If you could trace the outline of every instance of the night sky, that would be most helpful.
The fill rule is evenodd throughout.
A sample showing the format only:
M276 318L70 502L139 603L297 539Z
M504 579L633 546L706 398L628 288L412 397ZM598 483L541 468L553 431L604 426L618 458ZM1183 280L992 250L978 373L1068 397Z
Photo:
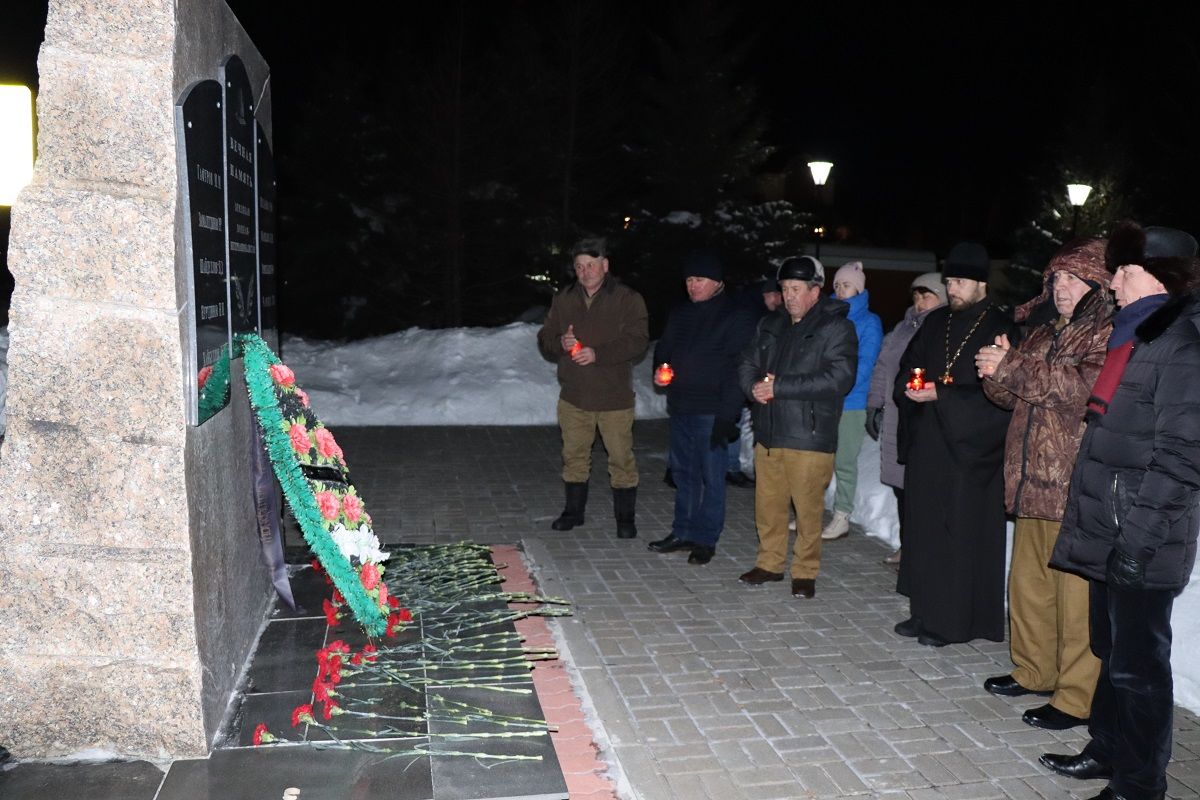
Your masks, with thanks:
M836 162L830 191L837 214L853 227L852 240L878 245L927 248L943 252L960 237L980 238L1000 256L1010 244L1010 232L1034 213L1039 193L1069 165L1081 177L1114 169L1122 175L1119 184L1148 223L1172 224L1200 233L1200 203L1193 188L1200 179L1196 105L1200 96L1200 50L1197 46L1197 14L1130 3L1104 15L1084 14L1079 4L1008 4L984 14L971 3L934 13L905 4L882 8L854 3L812 4L740 3L730 42L745 48L738 80L755 85L768 127L764 138L778 149L766 167L774 171L818 157ZM277 148L298 125L314 73L333 74L348 83L368 82L375 63L397 44L396 29L419 30L457 4L396 4L401 20L382 19L374 3L339 7L326 2L231 0L231 5L271 65ZM615 3L626 23L621 47L599 38L587 46L630 61L632 80L654 71L653 47L674 4ZM0 78L32 82L46 3L24 0L6 12L0 35ZM499 15L545 14L547 2L464 3L476 49L498 45L491 35ZM390 103L387 83L371 84L380 104ZM284 205L289 176L281 175Z

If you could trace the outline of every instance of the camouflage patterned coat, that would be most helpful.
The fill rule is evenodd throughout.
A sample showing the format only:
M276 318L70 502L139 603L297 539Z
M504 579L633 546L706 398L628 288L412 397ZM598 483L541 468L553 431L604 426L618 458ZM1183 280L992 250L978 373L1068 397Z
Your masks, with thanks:
M1111 326L1112 307L1105 276L1104 284L1081 299L1071 319L1059 329L1054 319L1032 328L1027 337L1005 355L994 375L984 380L984 391L995 404L1014 410L1007 433L1004 469L1006 509L1015 516L1062 521L1070 480L1083 433L1087 399L1104 362Z

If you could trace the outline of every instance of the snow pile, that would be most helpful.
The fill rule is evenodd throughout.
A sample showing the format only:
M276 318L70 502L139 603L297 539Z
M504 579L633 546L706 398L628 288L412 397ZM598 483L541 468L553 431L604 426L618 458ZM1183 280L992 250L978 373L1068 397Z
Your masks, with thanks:
M536 344L537 324L514 323L504 327L427 330L413 328L390 335L343 344L289 337L282 342L282 358L295 373L324 422L330 425L556 425L557 382L555 365L541 357ZM653 388L647 360L634 366L635 414L642 419L666 417L666 399Z

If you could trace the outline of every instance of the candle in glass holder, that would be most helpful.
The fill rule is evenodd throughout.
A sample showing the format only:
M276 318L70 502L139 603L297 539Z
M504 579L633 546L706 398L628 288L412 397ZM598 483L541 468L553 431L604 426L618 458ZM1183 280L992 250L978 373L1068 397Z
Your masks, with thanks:
M575 344L568 350L568 355L572 356L572 357L581 352L584 347L580 341L576 340Z
M655 373L655 379L661 386L669 385L673 379L674 373L672 367L667 363L662 363L657 369Z
M919 391L926 388L925 369L917 367L911 369L911 379L906 383L907 388L915 391Z

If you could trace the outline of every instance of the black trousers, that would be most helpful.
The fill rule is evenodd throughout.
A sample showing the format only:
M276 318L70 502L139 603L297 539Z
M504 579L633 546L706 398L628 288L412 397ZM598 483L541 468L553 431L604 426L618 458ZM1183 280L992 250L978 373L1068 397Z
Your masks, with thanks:
M1172 634L1170 620L1175 592L1164 590L1134 590L1110 589L1105 582L1090 580L1090 630L1092 650L1101 661L1101 670L1093 700L1089 725L1091 740L1083 752L1114 769L1110 787L1128 800L1158 800L1166 795L1166 768L1172 751L1173 689L1170 661Z

